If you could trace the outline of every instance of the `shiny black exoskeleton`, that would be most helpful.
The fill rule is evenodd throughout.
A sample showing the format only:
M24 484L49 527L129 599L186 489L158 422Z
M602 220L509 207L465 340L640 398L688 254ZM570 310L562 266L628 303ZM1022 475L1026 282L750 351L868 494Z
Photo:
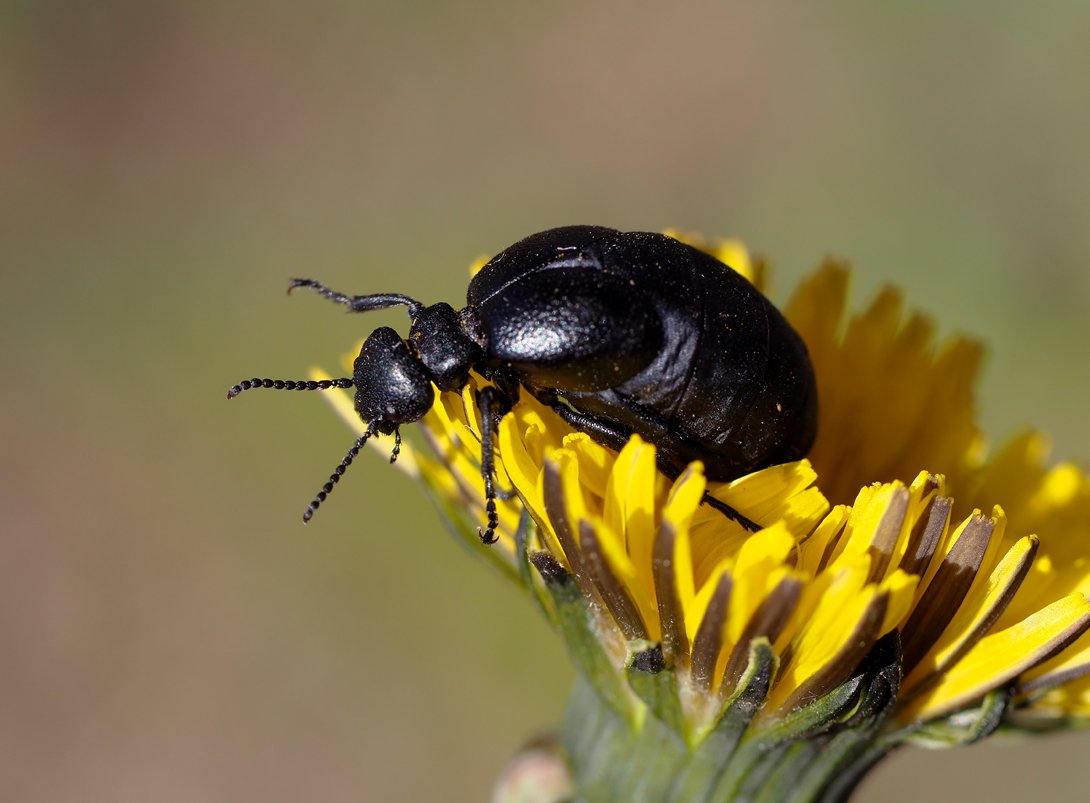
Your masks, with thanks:
M253 379L231 388L229 398L255 386L294 389L356 388L356 409L368 427L303 515L308 520L369 437L377 433L395 435L394 460L400 445L399 425L419 420L434 402L432 383L443 391L463 388L472 368L495 384L477 394L482 414L482 471L486 487L487 526L480 532L483 541L492 542L496 525L492 446L496 425L524 389L553 409L572 426L617 450L635 433L656 446L661 470L675 478L690 461L702 460L708 478L725 482L764 467L801 458L814 442L818 395L806 347L780 313L747 280L706 253L659 233L624 233L604 227L570 226L537 233L514 244L487 263L468 285L467 305L459 311L444 303L427 306L400 294L346 296L311 280L293 279L289 289L307 287L355 312L407 305L412 325L407 341L389 327L378 328L364 341L351 378L314 382ZM707 501L753 530L756 525L708 496Z

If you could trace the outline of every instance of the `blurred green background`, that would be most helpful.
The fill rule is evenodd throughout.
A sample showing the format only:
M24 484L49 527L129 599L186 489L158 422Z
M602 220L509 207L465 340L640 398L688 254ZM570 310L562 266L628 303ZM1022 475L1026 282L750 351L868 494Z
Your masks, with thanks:
M975 332L992 345L979 408L996 438L1027 422L1054 433L1057 457L1090 457L1086 410L1090 285L1090 6L1083 4L692 3L417 3L9 2L0 3L0 217L4 447L0 576L0 797L10 801L481 800L510 752L559 717L572 674L557 643L521 595L449 539L419 490L373 455L359 462L330 504L305 531L298 517L352 438L316 395L258 394L227 404L224 390L244 376L302 377L312 364L330 365L373 325L404 322L403 312L355 319L309 297L285 298L286 278L311 275L347 292L401 291L429 300L463 301L469 261L539 229L575 222L741 236L772 259L777 299L827 252L850 258L858 267L857 303L891 280L950 330ZM1017 745L898 755L868 780L859 799L1085 800L1087 735Z

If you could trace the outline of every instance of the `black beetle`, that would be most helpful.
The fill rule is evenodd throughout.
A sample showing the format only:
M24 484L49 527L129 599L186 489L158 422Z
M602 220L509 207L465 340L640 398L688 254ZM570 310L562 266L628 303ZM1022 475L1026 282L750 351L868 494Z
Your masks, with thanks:
M482 472L486 489L487 526L479 532L483 542L494 542L497 523L492 440L500 419L525 389L573 426L606 446L619 450L634 432L656 446L660 469L675 478L690 461L702 460L709 480L727 481L767 466L799 459L808 452L816 433L817 390L806 346L776 308L742 276L704 252L659 233L624 233L601 226L568 226L531 235L498 254L470 281L463 310L441 303L428 306L401 294L343 295L309 279L292 279L289 290L305 286L355 312L405 305L412 323L407 341L390 327L378 328L366 339L354 364L353 377L322 381L247 379L230 389L228 399L254 387L306 390L355 387L355 408L368 426L306 510L307 522L371 435L394 434L393 462L400 447L399 425L418 421L434 403L433 383L442 391L463 389L471 368L494 383L477 393L482 415ZM708 495L706 501L752 530L758 526Z

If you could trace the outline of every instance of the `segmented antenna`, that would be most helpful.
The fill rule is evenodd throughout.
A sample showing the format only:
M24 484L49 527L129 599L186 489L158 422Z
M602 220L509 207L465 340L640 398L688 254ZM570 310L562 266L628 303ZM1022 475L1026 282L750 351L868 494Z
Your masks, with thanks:
M348 307L349 312L362 312L387 308L400 305L407 306L410 318L415 319L425 308L424 304L403 294L390 293L350 296L333 290L314 280L295 278L290 281L288 291L289 295L294 289L301 287L312 289L320 295L330 300Z
M352 378L340 378L325 380L281 380L254 378L241 381L227 391L227 398L232 399L244 391L259 388L283 390L325 390L333 388L339 388L346 389L354 386Z
M364 434L358 438L337 467L309 505L303 515L304 524L308 523L318 508L332 491L335 485L351 464L368 439L376 433L375 425L371 423Z

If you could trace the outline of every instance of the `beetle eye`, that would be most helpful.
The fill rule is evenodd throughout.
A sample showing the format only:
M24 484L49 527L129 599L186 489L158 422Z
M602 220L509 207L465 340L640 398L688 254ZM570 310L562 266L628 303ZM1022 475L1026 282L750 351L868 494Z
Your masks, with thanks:
M434 392L424 367L410 351L408 346L396 331L388 327L377 329L367 338L354 364L353 382L356 387L356 409L363 419L374 424L378 432L389 434L400 424L414 422L426 415L434 400Z

